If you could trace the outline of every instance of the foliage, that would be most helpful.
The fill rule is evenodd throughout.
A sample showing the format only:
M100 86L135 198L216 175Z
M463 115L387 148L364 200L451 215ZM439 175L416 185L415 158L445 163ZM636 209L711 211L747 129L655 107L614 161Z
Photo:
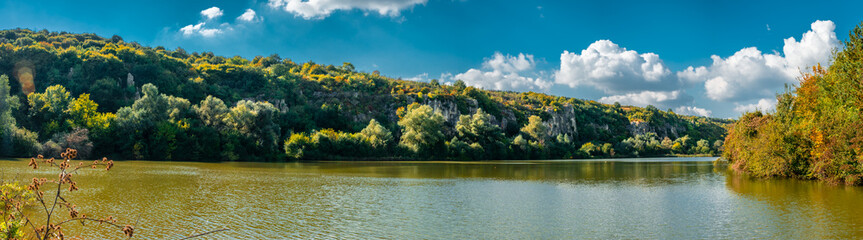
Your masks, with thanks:
M533 115L529 117L529 123L522 128L521 127L521 132L531 137L531 139L538 141L542 143L546 141L548 137L548 130L547 126L543 123L541 117Z
M390 145L393 139L391 132L374 119L371 119L367 127L362 130L359 134L360 139L368 143L372 148L382 150Z
M770 113L754 112L745 114L731 127L722 147L724 147L723 157L730 162L732 168L757 176L768 177L791 177L807 179L817 179L833 183L842 183L852 185L863 185L863 120L861 116L863 93L863 36L863 22L851 31L843 50L835 53L830 67L825 69L819 65L814 66L811 73L804 73L798 86L786 88L785 92L777 96L778 103L775 112Z
M439 112L435 112L429 105L420 105L409 109L405 115L398 121L398 125L404 128L401 138L400 144L410 150L414 153L421 156L431 156L439 154L444 146L444 134L440 131L443 127L444 121L443 117Z

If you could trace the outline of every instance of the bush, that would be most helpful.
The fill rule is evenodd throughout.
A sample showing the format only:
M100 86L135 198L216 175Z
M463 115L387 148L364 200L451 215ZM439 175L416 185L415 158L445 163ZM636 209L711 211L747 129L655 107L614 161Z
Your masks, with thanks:
M12 140L15 150L14 152L15 156L31 156L36 154L42 151L42 145L38 141L38 135L34 132L22 128L18 128L13 134L13 138Z
M71 132L55 134L52 139L42 145L42 152L44 156L58 158L65 148L78 149L78 156L83 159L88 159L93 149L93 144L89 139L89 131L86 129L76 129Z

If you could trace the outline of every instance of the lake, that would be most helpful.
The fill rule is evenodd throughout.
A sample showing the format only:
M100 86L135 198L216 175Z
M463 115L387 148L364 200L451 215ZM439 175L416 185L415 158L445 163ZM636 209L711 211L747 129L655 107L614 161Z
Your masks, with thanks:
M176 238L226 226L232 230L207 236L219 239L347 238L378 239L582 239L635 238L644 239L745 238L797 239L863 237L863 190L859 187L835 186L811 181L752 179L715 167L711 158L651 158L644 159L460 162L323 162L301 163L214 163L119 161L111 171L89 170L75 176L80 190L66 196L69 201L77 204L80 212L94 217L115 216L125 223L137 223L136 237L140 239ZM56 178L56 172L30 169L24 160L0 160L0 179L26 181L35 175ZM71 224L65 233L86 238L121 238L122 232L94 224Z

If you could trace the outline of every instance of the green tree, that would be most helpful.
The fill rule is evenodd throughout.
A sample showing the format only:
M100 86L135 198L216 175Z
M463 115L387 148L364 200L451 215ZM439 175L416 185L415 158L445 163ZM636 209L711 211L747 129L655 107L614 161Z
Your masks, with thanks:
M49 136L61 132L71 130L71 127L66 124L67 116L66 111L73 100L66 88L60 85L54 85L47 88L44 93L32 93L27 96L30 108L29 111L31 122L31 128L40 129L43 136Z
M708 140L704 139L702 139L696 142L696 153L703 154L710 154L711 152L710 144Z
M241 100L226 113L223 120L228 127L254 139L257 145L268 151L275 150L280 130L279 126L274 122L275 116L279 111L272 104L265 102L257 102Z
M110 122L114 115L112 114L99 113L97 110L99 105L90 99L88 94L84 93L70 103L65 113L69 116L70 124L72 128L85 128L93 130L103 130L109 127Z
M521 127L521 132L526 134L535 140L543 144L549 137L548 131L548 127L544 124L539 116L533 115L529 117L528 122L522 129Z
M10 90L9 79L5 74L0 77L0 155L8 156L12 154L13 149L13 133L17 130L16 122L11 113L13 109L17 108L19 104L17 97L10 96Z
M206 99L202 100L199 105L193 106L193 109L196 113L200 119L206 126L215 127L221 127L223 124L223 119L225 119L225 115L229 112L229 110L225 103L221 99L211 96L206 96Z
M416 154L423 156L432 156L439 155L444 145L444 135L441 130L445 121L443 117L439 112L435 112L429 105L421 105L408 110L404 117L398 121L398 125L404 129L401 137L400 144Z
M587 142L581 146L579 150L588 156L594 156L597 152L601 151L600 147L596 145L591 142Z
M371 119L369 123L365 128L360 131L359 136L362 140L368 143L372 148L377 149L382 149L387 147L391 143L393 138L391 132L374 119Z

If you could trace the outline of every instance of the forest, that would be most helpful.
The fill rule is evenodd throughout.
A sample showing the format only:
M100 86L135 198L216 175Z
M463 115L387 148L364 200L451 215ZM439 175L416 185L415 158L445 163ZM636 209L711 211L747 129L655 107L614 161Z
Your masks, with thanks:
M77 149L79 157L86 159L104 156L120 159L192 161L238 161L428 159L474 160L591 158L598 157L640 157L697 154L714 156L723 152L727 128L734 120L680 115L651 106L644 107L624 106L530 92L489 91L468 86L462 81L441 83L437 80L419 82L387 77L378 72L359 72L351 64L325 65L312 62L298 63L275 54L251 58L217 56L210 52L190 53L181 48L147 47L115 35L109 38L88 34L11 29L0 32L0 156L27 157L35 155L58 156L67 148Z
M843 50L835 52L830 66L826 68L819 65L813 67L811 72L803 74L798 85L786 87L786 91L777 95L778 104L775 111L767 112L756 111L744 114L737 122L730 126L723 155L734 169L759 177L787 177L805 179L815 179L833 183L859 185L863 184L863 120L860 113L863 108L863 42L863 23L851 30Z

